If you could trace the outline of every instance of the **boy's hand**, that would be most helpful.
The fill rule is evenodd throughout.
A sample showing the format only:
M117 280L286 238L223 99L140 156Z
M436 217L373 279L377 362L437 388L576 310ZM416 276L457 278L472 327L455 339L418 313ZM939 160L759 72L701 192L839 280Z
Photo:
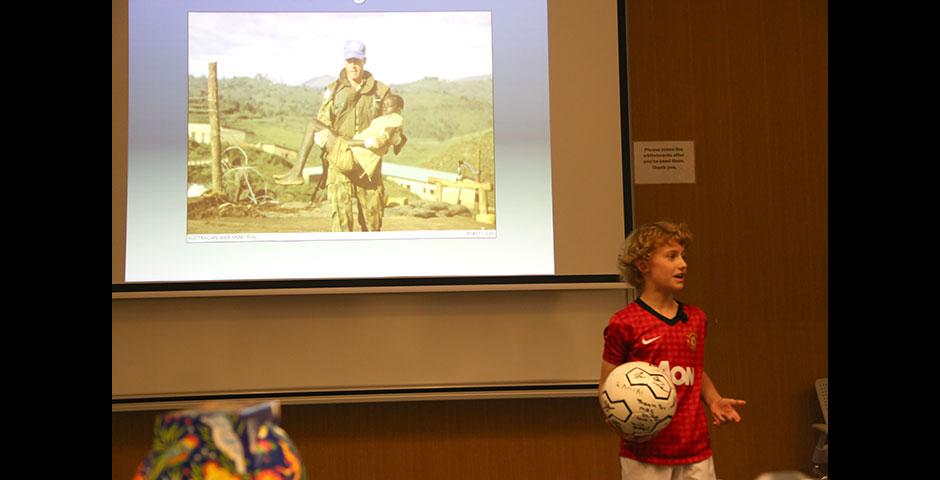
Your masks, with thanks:
M727 398L720 398L716 401L711 403L709 406L713 419L713 424L719 426L732 421L736 423L741 421L741 417L734 407L738 405L745 405L747 401Z

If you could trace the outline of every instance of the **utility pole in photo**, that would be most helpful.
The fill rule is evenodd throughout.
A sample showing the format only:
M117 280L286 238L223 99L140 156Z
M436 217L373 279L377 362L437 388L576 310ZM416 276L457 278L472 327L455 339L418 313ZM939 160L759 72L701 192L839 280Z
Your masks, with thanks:
M218 101L217 62L209 62L208 85L208 109L210 128L210 141L212 160L211 166L212 184L212 191L217 194L223 194L222 181L221 158L221 148Z

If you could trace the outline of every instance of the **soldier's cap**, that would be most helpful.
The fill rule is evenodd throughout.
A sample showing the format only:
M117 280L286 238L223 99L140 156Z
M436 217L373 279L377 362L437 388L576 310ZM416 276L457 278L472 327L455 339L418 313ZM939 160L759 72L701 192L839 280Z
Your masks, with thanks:
M350 40L345 43L344 48L344 59L348 59L355 58L362 60L366 59L366 49L365 45L361 42L356 40Z

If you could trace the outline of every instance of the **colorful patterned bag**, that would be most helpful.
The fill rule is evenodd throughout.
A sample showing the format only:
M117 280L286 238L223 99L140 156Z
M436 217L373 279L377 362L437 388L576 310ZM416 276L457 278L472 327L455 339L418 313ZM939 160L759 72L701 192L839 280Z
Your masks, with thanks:
M193 410L179 411L157 416L154 432L153 449L137 467L133 480L171 480L182 479L205 480L307 480L306 472L296 448L283 429L279 428L280 408L279 402L267 402L239 409L208 407Z

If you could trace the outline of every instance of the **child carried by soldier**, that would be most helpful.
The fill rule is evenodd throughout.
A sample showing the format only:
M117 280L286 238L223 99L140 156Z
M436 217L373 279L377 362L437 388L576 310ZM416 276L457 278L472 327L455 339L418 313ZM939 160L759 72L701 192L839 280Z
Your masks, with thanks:
M405 103L401 96L392 94L387 96L382 103L382 115L373 119L369 126L349 139L335 135L330 130L325 128L317 132L314 137L314 142L325 151L327 160L343 173L353 178L366 176L371 180L383 155L392 147L397 156L407 141L402 129L403 123L402 111Z

